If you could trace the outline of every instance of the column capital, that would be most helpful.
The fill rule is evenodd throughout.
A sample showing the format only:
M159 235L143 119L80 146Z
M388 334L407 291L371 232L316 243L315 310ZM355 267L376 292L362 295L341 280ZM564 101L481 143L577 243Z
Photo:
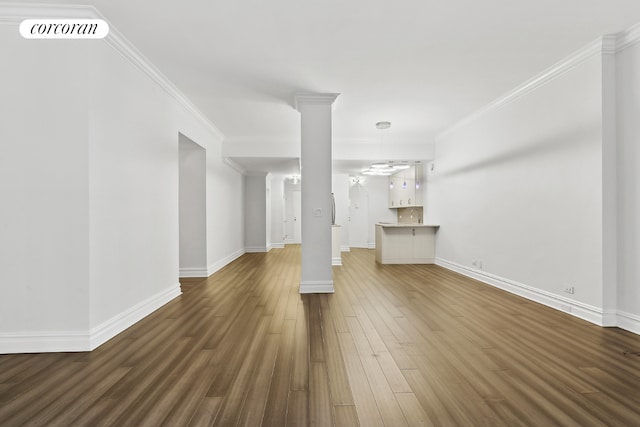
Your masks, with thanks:
M340 94L338 93L296 93L294 99L294 108L299 111L302 105L316 105L320 104L331 105Z

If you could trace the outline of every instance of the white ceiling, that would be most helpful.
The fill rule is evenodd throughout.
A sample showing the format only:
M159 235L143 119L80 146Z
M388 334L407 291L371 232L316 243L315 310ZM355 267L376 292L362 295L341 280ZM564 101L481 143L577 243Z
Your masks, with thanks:
M389 143L414 144L432 143L438 133L601 35L619 32L640 21L640 0L446 0L325 0L321 1L301 0L192 0L188 1L162 0L115 1L111 0L26 0L33 3L59 3L92 4L176 85L224 133L226 142L264 140L297 143L300 133L299 114L292 106L293 94L300 91L341 93L334 108L334 144L380 140L374 123L383 120L392 121L392 127L385 136Z

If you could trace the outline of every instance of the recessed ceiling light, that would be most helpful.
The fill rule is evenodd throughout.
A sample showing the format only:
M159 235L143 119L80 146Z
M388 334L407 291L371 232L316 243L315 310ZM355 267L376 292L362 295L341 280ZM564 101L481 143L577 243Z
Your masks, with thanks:
M376 128L380 130L386 129L390 128L391 124L390 122L386 121L376 122Z

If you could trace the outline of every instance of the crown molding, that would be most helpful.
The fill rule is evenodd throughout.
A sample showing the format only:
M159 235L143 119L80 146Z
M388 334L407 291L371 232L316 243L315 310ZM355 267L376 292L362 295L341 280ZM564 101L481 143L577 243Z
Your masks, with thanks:
M536 76L530 79L473 113L469 115L436 136L436 141L444 137L476 120L482 116L490 112L498 109L526 95L553 80L565 74L588 59L602 53L603 49L603 38L600 37L572 54L563 59Z
M231 159L227 157L223 157L223 162L238 172L243 175L247 175L247 170Z
M108 21L110 28L108 36L104 39L111 47L119 53L133 65L148 76L159 86L176 100L191 114L210 130L220 142L224 140L224 135L193 103L165 76L130 42L115 28Z
M618 39L619 39L617 35L606 35L601 38L601 53L604 55L615 55L618 50L617 45L618 47Z
M561 76L595 55L614 55L622 50L639 42L640 38L640 22L622 32L615 34L602 36L558 62L541 73L498 98L435 136L436 141L465 126L489 112L497 109L535 90L550 81Z
M302 105L332 105L336 99L340 94L338 93L296 93L294 99L294 108L299 111Z
M618 34L617 37L616 50L619 51L623 50L639 42L640 40L640 23L637 24Z
M224 135L176 86L149 60L107 19L94 6L62 5L28 5L13 3L0 4L0 22L11 23L18 23L25 19L42 18L48 18L53 19L58 18L101 19L107 22L109 26L109 34L102 40L121 55L130 63L145 74L161 88L176 100L184 108L214 134L219 141L224 141Z
M50 5L36 4L28 5L16 3L0 3L0 22L14 23L18 23L25 19L35 19L39 18L56 19L105 19L95 7L87 5Z

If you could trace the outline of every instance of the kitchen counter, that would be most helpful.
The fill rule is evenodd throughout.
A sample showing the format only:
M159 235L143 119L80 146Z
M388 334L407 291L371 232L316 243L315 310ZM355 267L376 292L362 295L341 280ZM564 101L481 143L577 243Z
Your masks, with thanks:
M383 264L432 264L435 260L435 234L440 226L430 224L376 223L376 262Z

